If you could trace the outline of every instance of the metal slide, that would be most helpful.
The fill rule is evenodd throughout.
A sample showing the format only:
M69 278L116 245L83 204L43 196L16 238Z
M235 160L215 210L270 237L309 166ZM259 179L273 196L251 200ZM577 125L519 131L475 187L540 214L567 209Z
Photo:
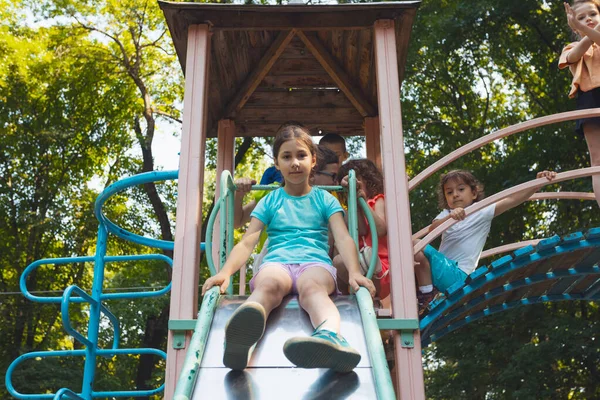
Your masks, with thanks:
M360 314L355 296L337 296L334 301L340 312L342 321L341 332L350 344L361 353L362 359L354 371L347 374L338 374L328 370L295 368L286 358L283 353L283 344L289 338L295 336L309 336L313 331L308 315L299 307L296 296L287 296L281 305L270 315L265 333L254 350L247 369L242 372L230 370L223 365L224 328L230 316L246 298L245 296L221 296L212 323L201 364L197 371L196 381L191 399L231 400L256 399L284 399L288 400L303 399L373 399L377 398L375 385Z

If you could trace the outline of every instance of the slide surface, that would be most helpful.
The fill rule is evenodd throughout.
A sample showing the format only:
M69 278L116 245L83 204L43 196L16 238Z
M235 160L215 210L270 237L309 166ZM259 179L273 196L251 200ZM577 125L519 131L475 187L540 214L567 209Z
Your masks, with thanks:
M299 306L296 296L287 296L280 307L273 311L268 320L266 332L255 348L250 360L248 367L245 371L233 371L225 367L222 362L223 354L224 328L230 316L246 298L241 296L223 296L218 304L211 327L205 352L197 377L192 399L236 400L251 399L282 399L286 400L305 399L376 399L376 393L359 310L354 296L336 296L334 301L340 312L342 320L341 331L349 343L361 353L362 359L354 371L347 374L340 374L324 369L305 369L295 368L286 358L283 353L283 345L288 338L296 336L310 335L314 332L308 316Z

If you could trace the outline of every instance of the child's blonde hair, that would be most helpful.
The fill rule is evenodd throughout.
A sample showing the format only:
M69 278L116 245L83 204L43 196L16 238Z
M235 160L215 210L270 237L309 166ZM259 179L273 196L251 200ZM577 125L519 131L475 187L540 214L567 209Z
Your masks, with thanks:
M450 209L449 205L446 199L444 189L445 184L451 181L459 181L469 186L473 192L477 194L477 196L474 202L480 201L485 197L483 185L479 181L470 171L462 170L453 170L441 176L438 188L438 204L441 209Z

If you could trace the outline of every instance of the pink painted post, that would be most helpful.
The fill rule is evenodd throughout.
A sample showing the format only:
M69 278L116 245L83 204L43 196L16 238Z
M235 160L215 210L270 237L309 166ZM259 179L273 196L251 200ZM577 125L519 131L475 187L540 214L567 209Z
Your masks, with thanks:
M379 115L383 169L385 180L385 202L388 231L388 242L395 244L388 247L392 289L391 293L393 318L400 319L418 319L413 261L408 183L405 166L400 100L400 93L394 24L394 20L378 20L374 25ZM402 347L399 335L395 334L396 360L397 394L401 400L412 400L425 399L419 331L413 333L414 348Z
M364 125L366 140L366 152L367 158L375 162L375 163L380 169L382 168L381 153L381 143L380 136L379 117L365 117L364 120Z
M210 34L208 25L191 25L188 32L188 40L182 135L180 158L180 167L178 184L177 220L175 238L170 311L170 320L195 319L198 309L199 251L202 220L202 207L206 134L206 96L208 85L208 76L210 48ZM164 399L171 399L186 355L186 347L191 337L191 332L187 334L182 348L177 349L173 348L174 342L171 330L168 335L166 375Z
M235 136L235 124L234 120L224 119L218 121L217 146L217 169L216 182L215 197L218 197L220 193L220 179L221 173L225 170L230 171L233 177L234 169L234 158ZM217 272L220 268L219 245L220 222L220 218L216 218L214 227L212 240L213 246L212 250L213 258Z

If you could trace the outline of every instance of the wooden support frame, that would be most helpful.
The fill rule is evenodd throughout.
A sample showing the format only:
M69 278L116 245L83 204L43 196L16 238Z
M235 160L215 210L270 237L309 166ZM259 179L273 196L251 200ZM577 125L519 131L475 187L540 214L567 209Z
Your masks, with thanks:
M335 82L339 88L347 97L363 117L374 116L376 115L375 109L366 99L359 89L350 84L349 78L346 72L340 67L332 56L321 42L316 36L308 35L301 31L297 31L297 35L322 66Z
M220 178L223 171L227 170L231 172L232 176L234 175L234 160L235 142L236 128L234 120L224 119L218 121L217 146L217 166L215 197L216 198L220 192ZM220 224L220 218L216 218L213 233L212 244L219 244ZM220 263L217 261L220 260L218 245L214 245L212 250L213 258L217 271L220 269Z
M400 86L396 50L396 40L393 20L378 20L374 25L375 62L377 79L383 169L385 180L385 201L388 230L388 242L396 244L388 249L392 290L392 311L394 319L418 319L412 247L408 180L406 174L402 128L400 100ZM395 339L397 396L403 400L413 400L425 399L421 353L420 335L416 331L413 335L414 348L404 347L399 334L394 334Z
M364 119L364 126L366 141L366 152L367 158L375 162L375 163L380 170L382 169L381 150L381 141L380 134L379 117L369 117Z
M268 73L276 61L281 55L296 33L294 29L290 30L282 31L262 58L258 65L248 77L240 89L231 102L227 105L224 118L233 118L235 114L241 110L260 83Z
M177 221L175 238L170 310L170 320L195 319L198 307L198 299L200 236L202 221L202 208L206 138L206 124L208 77L210 48L210 34L208 25L195 25L189 27L188 36L187 59L182 132L182 141L180 157L180 170L178 182ZM174 349L174 334L169 330L167 349L167 360L164 398L172 399L177 380L185 359L186 347L191 337L191 332L187 333L185 340L178 349Z

